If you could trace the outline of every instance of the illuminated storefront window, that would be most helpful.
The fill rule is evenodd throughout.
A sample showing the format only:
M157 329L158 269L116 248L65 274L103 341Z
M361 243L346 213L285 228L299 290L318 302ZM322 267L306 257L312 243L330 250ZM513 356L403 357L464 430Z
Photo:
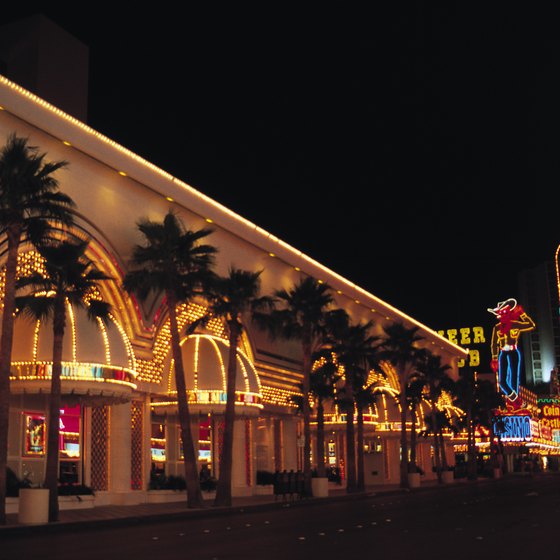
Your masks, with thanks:
M79 405L74 407L66 407L60 410L59 431L59 477L61 483L78 483L79 477L81 450L80 440L81 426L81 409ZM23 456L28 457L44 457L46 453L47 424L44 413L24 412L24 437Z
M211 464L212 460L211 447L211 428L210 415L206 419L202 419L200 423L199 430L199 462L204 463Z
M80 467L81 447L80 443L81 425L81 408L79 405L72 407L66 407L60 410L59 453L60 460L59 469L59 479L62 484L74 484L79 482L80 478Z
M80 406L74 406L76 407L60 409L60 426L59 449L59 454L61 459L79 459L80 455L80 429L81 413Z
M327 443L328 465L331 466L336 466L337 462L336 453L336 446L335 441L331 440Z
M151 440L151 454L152 466L154 470L164 470L164 465L166 460L165 443L166 434L165 429L165 425L162 423L152 423Z
M209 415L206 417L201 417L199 425L198 452L198 459L200 464L206 464L210 466L212 462L212 427L211 416ZM183 461L184 457L181 439L178 438L178 456L181 461Z
M24 413L24 456L44 456L46 453L46 427L45 416L37 413Z

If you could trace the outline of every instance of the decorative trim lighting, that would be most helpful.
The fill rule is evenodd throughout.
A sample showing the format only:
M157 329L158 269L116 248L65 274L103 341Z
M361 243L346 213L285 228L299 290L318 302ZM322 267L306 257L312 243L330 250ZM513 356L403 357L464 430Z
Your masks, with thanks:
M435 331L408 316L382 300L294 248L290 245L263 229L185 183L112 140L96 131L90 127L17 84L0 75L0 86L28 102L32 103L47 113L58 118L63 122L75 128L72 132L87 135L103 145L113 150L117 154L128 158L135 164L144 168L171 182L178 187L187 192L198 201L210 206L234 221L236 225L242 225L247 228L247 233L252 233L259 237L259 241L269 244L275 244L291 257L327 274L329 280L335 280L354 290L368 299L377 302L397 317L411 322L445 344L447 348L466 356L468 351L442 337ZM255 242L240 235L239 237L255 244Z
M138 388L135 382L136 372L127 368L123 368L115 366L89 363L62 362L62 371L61 376L63 380L82 381L108 383L118 384L127 386L133 389ZM10 377L10 381L44 381L51 378L53 364L50 362L43 361L41 362L13 362Z

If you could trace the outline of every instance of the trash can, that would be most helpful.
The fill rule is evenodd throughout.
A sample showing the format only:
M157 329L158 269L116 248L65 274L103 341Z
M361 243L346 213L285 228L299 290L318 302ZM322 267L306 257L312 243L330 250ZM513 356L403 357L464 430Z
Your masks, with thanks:
M27 525L48 523L49 497L49 489L45 488L21 488L19 494L18 523Z

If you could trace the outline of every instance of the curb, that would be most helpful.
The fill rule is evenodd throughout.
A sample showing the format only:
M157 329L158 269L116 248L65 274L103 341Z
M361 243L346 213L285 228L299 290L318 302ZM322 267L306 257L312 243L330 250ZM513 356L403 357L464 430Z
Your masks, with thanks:
M415 489L392 488L343 494L319 498L304 498L293 501L273 501L256 504L236 505L225 507L216 507L210 506L200 509L187 509L179 511L148 514L130 515L121 517L101 518L86 520L84 519L32 525L10 525L0 526L0 536L25 536L43 534L55 534L77 529L82 531L131 526L187 519L201 519L205 518L284 509L315 506L345 501L361 500L376 497L400 494L412 495L429 491L443 491L465 484L477 484L495 481L491 479L487 480L482 480L464 482L456 481L452 484L444 485L425 485Z

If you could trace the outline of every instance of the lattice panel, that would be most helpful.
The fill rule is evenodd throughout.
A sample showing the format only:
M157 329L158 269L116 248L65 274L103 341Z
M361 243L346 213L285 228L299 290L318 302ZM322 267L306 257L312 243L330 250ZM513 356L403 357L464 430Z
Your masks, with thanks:
M274 433L274 456L275 470L282 471L284 467L283 460L283 442L282 423L282 419L273 419Z
M224 424L223 419L215 417L213 425L212 436L212 442L213 448L215 455L215 459L213 460L215 472L219 475L219 465L220 465L223 447L223 438Z
M252 445L252 441L251 420L245 419L245 456L246 478L246 482L247 486L251 486L252 482L252 451L251 453Z
M144 411L142 402L134 401L131 404L131 490L142 490L143 468L142 454L143 448L143 431Z
M103 491L108 490L109 486L108 461L109 453L109 440L108 436L109 430L109 410L107 406L101 407L93 407L91 414L92 421L91 446L91 486L93 490Z

